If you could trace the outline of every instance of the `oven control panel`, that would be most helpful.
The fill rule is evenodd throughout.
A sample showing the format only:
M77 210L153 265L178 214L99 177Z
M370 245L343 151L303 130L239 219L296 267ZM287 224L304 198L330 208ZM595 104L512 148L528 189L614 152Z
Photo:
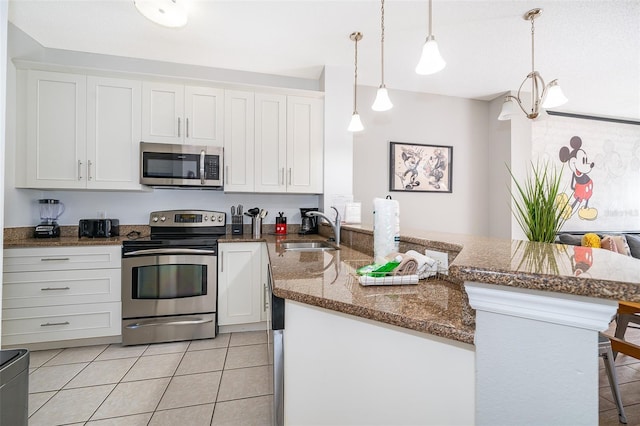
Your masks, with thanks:
M210 227L219 226L224 227L226 224L226 213L214 211L196 210L169 210L165 211L158 211L150 213L149 225L153 227L163 226L180 227Z

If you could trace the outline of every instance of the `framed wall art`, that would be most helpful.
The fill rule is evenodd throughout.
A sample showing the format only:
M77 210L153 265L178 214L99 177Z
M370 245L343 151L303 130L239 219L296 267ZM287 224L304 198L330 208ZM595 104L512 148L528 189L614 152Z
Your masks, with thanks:
M397 142L390 142L390 158L389 191L419 192L435 192L452 193L452 164L453 146L428 145Z

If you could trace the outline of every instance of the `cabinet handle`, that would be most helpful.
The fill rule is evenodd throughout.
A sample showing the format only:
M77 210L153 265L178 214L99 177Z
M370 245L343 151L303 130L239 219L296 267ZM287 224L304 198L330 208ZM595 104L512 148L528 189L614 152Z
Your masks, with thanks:
M41 327L56 326L64 325L68 325L71 324L67 321L63 321L65 322L55 323L50 323L48 322L44 324L41 324Z
M288 173L288 185L291 185L292 175L292 168L289 168Z
M224 270L224 252L221 251L220 254L220 272L222 273Z
M281 185L285 185L285 169L284 166L281 170Z
M41 261L67 261L71 259L67 257L66 257L64 258L41 258Z
M92 180L91 169L92 164L91 160L88 160L87 170L88 172L88 179L89 181Z
M189 118L186 118L186 137L189 138Z
M229 182L229 166L227 165L225 169L225 183L228 184Z
M203 149L200 154L200 160L199 169L201 180L201 185L204 185L206 176L205 175L205 165L206 151Z
M178 137L182 136L181 135L181 119L182 118L178 117Z
M82 180L82 172L81 174L82 166L82 161L80 160L78 160L78 180Z
M41 291L48 291L65 290L70 290L70 287L66 286L68 287L53 287L41 288Z

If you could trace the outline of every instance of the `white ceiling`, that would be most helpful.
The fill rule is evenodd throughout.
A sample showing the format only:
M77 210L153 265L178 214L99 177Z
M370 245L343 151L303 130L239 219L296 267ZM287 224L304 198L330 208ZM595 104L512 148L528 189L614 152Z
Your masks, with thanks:
M386 0L385 5L385 82L388 88L488 100L508 90L516 90L531 69L530 24L521 17L528 9L542 7L544 13L536 22L536 67L546 81L558 78L569 101L561 110L588 114L640 119L640 0L433 0L434 33L448 66L440 73L430 76L417 76L414 71L427 30L427 1ZM350 1L304 0L291 1L191 0L189 23L182 29L166 29L150 22L139 14L131 0L9 0L9 16L11 22L46 47L165 61L314 79L318 78L325 64L353 67L354 46L348 34L360 30L365 36L359 44L359 84L377 86L380 82L380 2L371 0Z

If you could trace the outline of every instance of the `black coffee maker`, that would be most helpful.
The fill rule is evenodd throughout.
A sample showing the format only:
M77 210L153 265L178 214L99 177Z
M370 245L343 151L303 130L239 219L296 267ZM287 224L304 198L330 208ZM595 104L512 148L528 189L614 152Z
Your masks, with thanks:
M318 234L318 217L314 216L308 217L305 213L312 211L318 211L318 208L300 208L301 216L301 224L300 229L298 233L302 235L311 234Z

